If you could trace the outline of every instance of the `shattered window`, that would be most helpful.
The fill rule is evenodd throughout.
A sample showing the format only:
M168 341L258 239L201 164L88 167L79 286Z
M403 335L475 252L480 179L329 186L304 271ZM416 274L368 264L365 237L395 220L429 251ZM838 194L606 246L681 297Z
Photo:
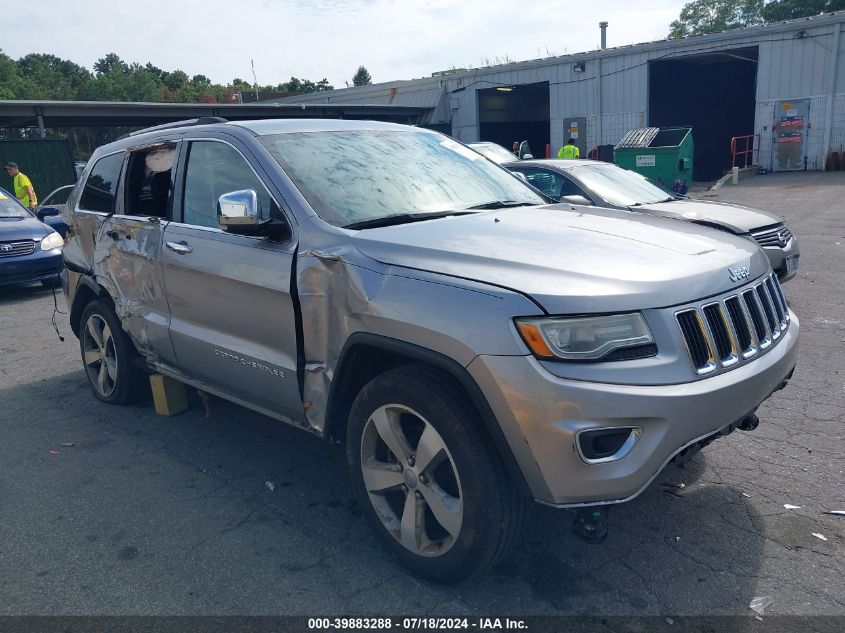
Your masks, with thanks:
M281 214L266 188L240 153L232 147L224 143L209 141L198 141L191 144L185 177L183 207L183 222L197 226L218 227L217 201L221 195L235 191L250 189L255 190L258 196L260 217L264 219L272 217L280 218Z
M279 163L318 215L325 221L338 227L401 214L422 214L467 209L500 201L510 204L543 204L544 200L521 181L472 150L444 135L424 130L387 129L289 133L264 136L260 140Z
M176 144L166 144L149 149L134 151L130 154L125 181L126 199L124 211L125 215L148 216L163 218L167 217L171 185L171 174L176 155Z
M121 152L100 158L94 166L86 182L79 205L81 209L112 214L115 210L115 195L125 154Z

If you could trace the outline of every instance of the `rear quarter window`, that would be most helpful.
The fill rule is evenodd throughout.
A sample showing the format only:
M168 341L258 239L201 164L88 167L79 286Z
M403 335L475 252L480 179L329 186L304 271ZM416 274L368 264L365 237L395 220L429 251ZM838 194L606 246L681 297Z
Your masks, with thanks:
M101 158L97 161L91 171L86 182L80 199L79 208L83 210L107 213L113 213L115 209L115 196L125 155L121 152Z

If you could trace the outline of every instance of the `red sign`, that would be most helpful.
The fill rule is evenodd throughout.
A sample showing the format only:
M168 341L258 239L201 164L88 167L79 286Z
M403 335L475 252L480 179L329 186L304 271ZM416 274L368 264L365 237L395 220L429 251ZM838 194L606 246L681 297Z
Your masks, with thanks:
M797 128L804 128L804 120L803 116L797 116L795 117L786 117L782 118L778 126L779 129L790 128L794 129Z

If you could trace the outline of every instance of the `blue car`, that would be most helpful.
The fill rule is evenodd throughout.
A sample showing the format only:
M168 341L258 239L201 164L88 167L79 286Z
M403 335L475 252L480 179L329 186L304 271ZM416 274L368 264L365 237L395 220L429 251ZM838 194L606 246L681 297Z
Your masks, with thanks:
M12 194L0 188L0 286L8 284L39 281L45 286L51 288L61 285L59 275L63 267L61 252L64 240L61 234L41 221L32 213L20 204Z

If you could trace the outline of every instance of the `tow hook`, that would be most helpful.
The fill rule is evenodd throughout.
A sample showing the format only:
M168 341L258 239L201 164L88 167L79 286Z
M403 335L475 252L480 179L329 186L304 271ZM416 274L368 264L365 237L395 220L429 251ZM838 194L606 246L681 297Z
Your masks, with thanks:
M608 532L608 510L603 507L594 507L592 508L582 508L577 511L572 527L573 534L588 543L601 543L607 538Z
M740 430L747 431L751 431L757 428L759 422L759 418L753 413L743 418L738 427Z

